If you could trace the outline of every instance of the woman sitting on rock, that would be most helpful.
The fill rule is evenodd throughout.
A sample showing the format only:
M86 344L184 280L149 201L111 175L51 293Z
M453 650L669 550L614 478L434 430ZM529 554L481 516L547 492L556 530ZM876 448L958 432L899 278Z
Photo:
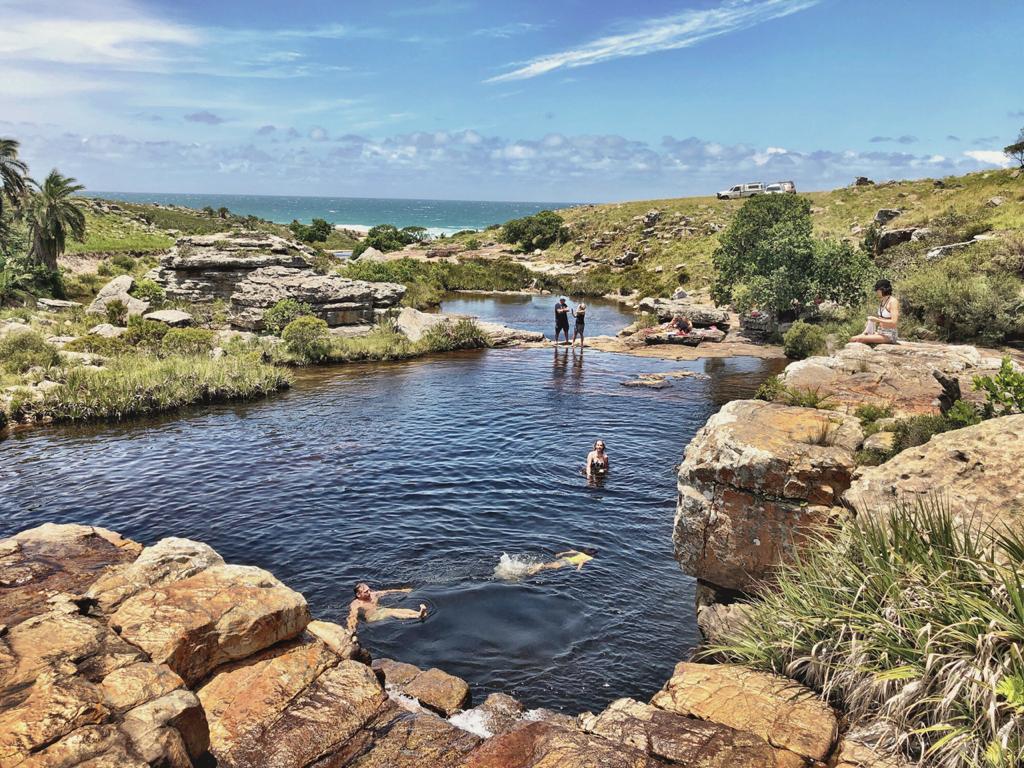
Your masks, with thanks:
M900 309L898 299L892 295L892 286L890 280L882 279L876 282L874 289L879 301L878 315L868 317L865 328L860 335L852 337L849 341L867 344L898 344L898 333L897 329Z

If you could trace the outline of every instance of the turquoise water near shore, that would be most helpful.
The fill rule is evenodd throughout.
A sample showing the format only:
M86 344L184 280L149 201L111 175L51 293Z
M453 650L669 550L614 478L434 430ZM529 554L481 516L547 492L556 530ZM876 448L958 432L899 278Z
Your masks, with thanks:
M449 233L464 229L480 229L544 210L569 207L574 203L560 202L517 202L325 197L172 193L134 193L88 190L87 195L129 202L171 204L200 209L207 206L215 208L226 207L233 213L254 216L280 223L289 223L294 219L308 223L313 218L322 218L334 224L368 226L385 223L399 226L424 226L434 234L442 232Z

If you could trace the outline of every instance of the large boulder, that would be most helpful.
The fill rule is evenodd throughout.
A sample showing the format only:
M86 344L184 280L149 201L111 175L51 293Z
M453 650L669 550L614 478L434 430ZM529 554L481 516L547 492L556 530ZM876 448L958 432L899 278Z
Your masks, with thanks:
M696 327L709 327L713 325L726 331L730 324L730 316L728 311L713 306L696 304L687 300L678 300L647 297L641 300L638 305L639 311L654 315L662 322L667 322L677 315L687 316Z
M314 252L306 246L271 234L257 232L241 233L226 232L206 235L193 235L179 238L174 246L161 258L159 266L148 275L163 288L168 299L198 303L230 299L238 284L253 271L267 266L281 266L306 270Z
M280 266L269 266L252 271L236 285L231 297L231 324L237 327L257 331L265 327L264 314L281 300L292 299L309 305L314 315L321 318L331 327L372 322L387 310L397 306L406 291L405 287L396 283L374 283L349 279L336 275L321 275L311 270Z
M838 723L834 712L808 689L790 679L728 664L697 664L682 662L676 666L673 676L651 702L656 707L685 716L713 722L755 735L777 749L792 753L799 759L792 764L802 765L804 760L823 761L830 755L838 733Z
M386 659L381 659L374 662L373 667L382 674L389 689L397 691L418 700L421 705L444 716L450 716L468 705L470 700L470 690L468 684L462 679L435 668L423 671L413 665Z
M615 743L597 735L544 722L531 722L485 742L473 752L465 764L465 768L598 768L664 768L664 762L635 747Z
M951 513L961 520L974 519L1001 529L1003 525L1024 522L1024 414L992 419L970 427L936 435L923 445L907 449L879 466L863 468L842 499L859 515L884 514L898 500L911 503L933 498L948 506Z
M775 565L791 556L805 531L831 518L850 482L855 465L854 454L864 439L858 419L844 414L754 400L730 402L708 421L689 444L678 474L678 501L674 535L676 556L684 571L708 583L734 590L748 590L755 581L767 577Z
M114 301L119 301L125 306L128 316L141 316L149 310L149 303L131 296L130 292L134 287L135 281L131 275L122 275L113 279L100 289L96 297L86 310L88 314L105 315L107 310L107 305Z
M503 347L523 343L543 341L544 333L511 328L497 323L479 321L470 316L423 312L406 306L398 315L395 321L396 328L414 343L420 341L425 333L433 327L446 323L452 324L464 319L474 320L479 328L488 336L491 344L496 347Z
M903 243L910 242L916 230L916 227L906 227L904 228L884 229L878 233L875 243L875 253L879 254L892 247Z
M111 626L127 640L147 652L154 661L167 664L190 685L200 681L221 664L241 659L301 633L310 620L309 609L303 596L286 587L268 572L252 566L216 565L182 580L144 590L124 601L110 617Z
M790 363L780 377L781 383L789 388L828 396L829 402L840 410L851 412L865 404L891 407L897 417L936 412L947 408L957 399L978 400L981 396L973 391L972 377L993 373L999 368L1000 360L972 346L902 342L873 346L851 342L831 356L810 358Z
M410 713L395 705L389 703L370 721L328 760L316 763L315 768L343 767L351 768L465 768L472 752L480 742L479 737L434 715L425 713Z
M147 313L143 319L162 323L172 327L185 327L193 324L194 320L192 316L188 313L180 310L168 309Z

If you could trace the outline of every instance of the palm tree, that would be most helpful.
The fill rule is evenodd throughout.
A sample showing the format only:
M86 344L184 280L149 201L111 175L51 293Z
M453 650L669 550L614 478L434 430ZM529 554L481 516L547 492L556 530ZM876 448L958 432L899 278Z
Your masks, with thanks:
M57 170L52 170L41 185L29 179L30 184L36 188L28 198L25 208L32 242L31 255L53 272L57 270L57 258L63 253L68 235L79 241L84 239L86 228L85 217L79 201L73 198L73 194L84 189L84 185L77 184L75 179L61 175Z
M5 197L14 205L26 190L26 175L28 171L27 165L18 158L19 141L8 138L0 138L0 217L3 213L3 203Z

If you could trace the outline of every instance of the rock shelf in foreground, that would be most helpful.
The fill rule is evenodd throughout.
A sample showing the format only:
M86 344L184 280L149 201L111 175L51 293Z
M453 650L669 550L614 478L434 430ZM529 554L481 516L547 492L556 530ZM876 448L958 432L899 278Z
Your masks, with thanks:
M493 694L471 711L467 683L442 671L382 660L371 668L353 633L329 621L312 621L305 599L260 568L225 563L214 550L198 542L169 537L146 548L105 529L79 525L44 525L0 541L0 768L120 768L216 766L225 768L538 768L789 767L823 759L836 749L836 718L829 708L796 683L740 668L683 664L650 704L622 698L600 713L573 716L525 708L509 696Z

